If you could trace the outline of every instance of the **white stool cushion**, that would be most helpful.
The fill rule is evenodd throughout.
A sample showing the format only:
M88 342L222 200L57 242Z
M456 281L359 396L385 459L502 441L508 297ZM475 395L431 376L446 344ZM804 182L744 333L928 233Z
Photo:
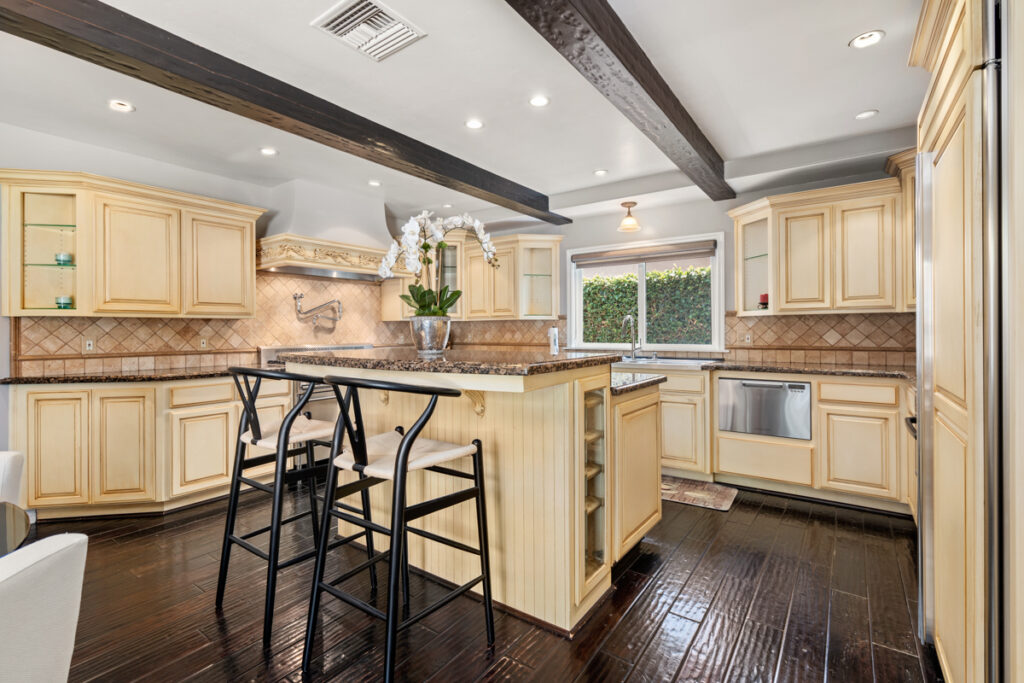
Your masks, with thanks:
M22 453L14 451L1 451L0 456L0 502L8 502L27 509L27 502L23 492L24 488L24 467L25 459Z
M414 441L408 462L408 471L422 469L474 454L476 450L475 445L461 445L419 437ZM396 431L392 431L367 438L367 465L364 469L364 475L393 480L398 449L403 436ZM352 451L347 448L334 460L335 465L341 469L354 470L355 461Z
M314 439L323 440L331 440L334 434L335 422L310 419L300 414L293 423L289 435L289 445ZM256 442L257 446L270 449L276 449L279 431L283 420L273 420L260 424L262 438ZM251 444L252 435L250 429L241 436L242 441L247 444Z

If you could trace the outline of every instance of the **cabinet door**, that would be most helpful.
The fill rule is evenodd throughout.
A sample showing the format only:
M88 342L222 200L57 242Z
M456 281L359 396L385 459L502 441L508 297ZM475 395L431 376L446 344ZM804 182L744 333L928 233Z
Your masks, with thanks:
M130 389L107 389L93 391L91 431L92 453L90 475L92 502L155 501L155 393L153 388Z
M901 242L902 284L903 289L904 309L913 312L916 308L916 203L916 170L912 167L904 170L901 174L902 196L899 227L897 231L898 238Z
M895 197L863 199L840 203L835 208L836 269L835 274L835 309L896 309L895 284Z
M281 397L261 399L257 401L257 411L261 425L282 421L293 405L293 398L290 393ZM273 473L276 466L274 462L247 470L247 476L255 476ZM249 445L248 457L272 453L274 450Z
M252 316L254 311L255 272L254 255L254 222L223 215L186 212L183 217L182 244L182 255L184 283L184 314L189 315L205 315L243 317Z
M661 517L661 476L660 421L658 392L619 404L614 407L615 458L614 465L615 494L613 503L615 514L614 528L615 560L620 558L642 539Z
M467 280L464 298L468 298L466 312L467 318L489 318L492 314L492 306L491 293L494 282L492 268L486 261L483 254L474 252L467 255L465 259ZM507 268L507 264L502 264L502 268Z
M441 271L441 287L448 286L450 291L463 290L463 261L462 257L464 242L454 240L446 241L447 247L443 252L441 262L437 266ZM454 319L460 319L464 317L466 295L463 295L448 312L449 316Z
M823 488L896 500L900 498L900 465L898 442L899 412L894 409L864 408L847 406L837 407L819 405L820 453Z
M177 496L229 484L237 434L237 405L232 403L168 411L172 466L171 495Z
M705 399L701 397L688 396L662 391L661 400L662 465L667 468L702 472L706 473L710 471L706 450L705 433Z
M495 253L500 267L496 269L485 262L483 267L487 270L492 281L491 296L491 318L514 318L516 314L516 269L515 248L498 248Z
M181 311L179 276L180 213L177 209L154 202L97 196L95 228L96 234L96 312L138 312L176 314Z
M26 397L27 425L26 455L28 468L28 503L33 507L87 503L89 499L88 477L89 421L89 391L59 392L30 392Z
M779 291L777 308L781 311L817 310L832 308L831 242L832 224L832 208L827 206L782 212L778 216L778 285Z

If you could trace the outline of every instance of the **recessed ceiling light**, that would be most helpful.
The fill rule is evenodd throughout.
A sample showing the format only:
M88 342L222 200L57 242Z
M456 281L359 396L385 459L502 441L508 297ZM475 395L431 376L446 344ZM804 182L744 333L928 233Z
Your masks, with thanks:
M381 181L374 179L372 179L368 181L368 185L372 186L373 187L380 187L382 183L381 182Z
M447 204L443 204L442 208L448 209L452 208L453 205L449 203L445 203Z
M267 146L269 147L261 147L260 152L263 156L267 156L269 157L278 155L278 150L275 148Z
M855 119L860 120L868 119L875 116L880 112L876 109L869 109L861 112L855 115Z
M850 40L848 44L851 47L861 49L874 45L880 42L885 35L885 31L878 29L866 32L859 35Z
M116 99L113 99L108 102L109 109L124 113L134 112L136 108L128 101Z
M466 127L472 129L481 129L484 125L482 121L475 118L470 118L465 123Z
M549 98L541 94L539 94L532 97L529 102L532 106L537 107L546 107L549 103Z
M603 176L607 175L608 171L605 169L598 169L593 172L595 176Z

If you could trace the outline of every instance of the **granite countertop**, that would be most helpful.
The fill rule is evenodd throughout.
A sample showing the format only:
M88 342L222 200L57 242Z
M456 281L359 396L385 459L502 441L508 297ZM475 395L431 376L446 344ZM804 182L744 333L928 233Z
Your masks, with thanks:
M662 383L667 381L667 376L655 374L630 372L613 371L611 374L611 395L617 396Z
M204 368L172 368L156 370L110 371L69 375L45 376L13 376L0 379L0 384L53 384L76 383L131 382L140 382L174 380L185 380L212 377L229 376L228 365L218 365Z
M701 366L702 370L744 372L758 372L788 374L807 374L841 376L889 378L916 381L916 369L912 367L878 367L858 365L844 365L813 363L760 362L746 361L710 361Z
M501 347L467 349L457 348L447 350L443 359L431 360L420 359L413 347L384 347L380 348L337 351L331 352L302 352L281 354L277 359L289 363L299 363L332 367L418 372L466 374L515 375L521 376L542 374L610 364L620 360L621 353L560 352L555 356L543 348Z

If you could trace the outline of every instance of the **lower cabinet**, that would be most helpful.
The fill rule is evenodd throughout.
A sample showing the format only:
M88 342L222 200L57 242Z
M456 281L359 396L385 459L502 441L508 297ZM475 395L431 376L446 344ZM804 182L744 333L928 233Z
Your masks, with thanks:
M234 404L226 404L168 411L172 470L171 479L171 496L181 495L225 485L229 482L233 465L234 446L237 435L238 407Z
M118 388L92 391L92 444L90 476L91 482L91 503L156 501L155 467L155 390L151 388Z
M27 428L25 437L25 449L27 462L28 502L31 507L89 503L88 475L89 471L89 416L90 404L88 391L32 391L26 394Z
M706 398L669 391L661 391L660 419L663 449L662 464L665 468L703 472L710 472L705 439L707 424Z
M27 427L24 437L24 446L28 463L29 504L34 507L94 503L156 501L155 414L155 391L151 388L116 388L75 391L29 391L25 396Z
M752 435L720 434L717 440L717 471L726 474L759 478L778 482L808 486L813 486L813 459L814 447L813 442Z
M894 408L847 406L834 406L819 404L819 410L821 487L827 489L896 500L901 500L900 466L898 432L901 428L899 411Z
M615 443L614 482L614 518L613 529L614 561L618 560L636 544L661 519L660 471L661 465L659 392L655 389L636 398L615 403L613 410L613 426Z

